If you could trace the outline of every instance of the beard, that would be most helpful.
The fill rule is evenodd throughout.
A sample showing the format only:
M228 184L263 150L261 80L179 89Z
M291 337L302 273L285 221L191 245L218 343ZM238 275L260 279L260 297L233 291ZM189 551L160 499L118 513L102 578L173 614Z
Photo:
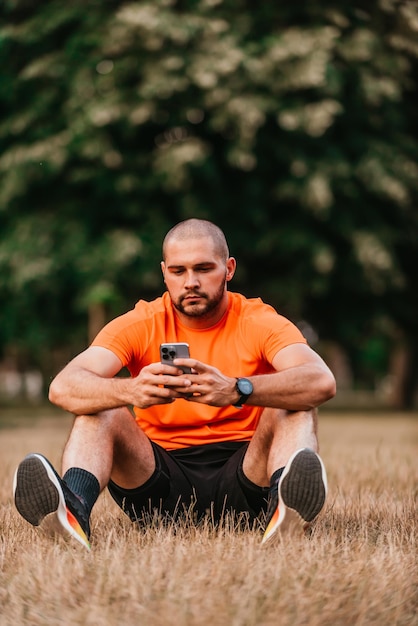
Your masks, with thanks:
M195 318L198 317L202 318L213 312L220 304L223 299L225 291L226 280L224 280L214 295L210 297L208 294L201 292L191 292L179 297L177 301L172 300L174 308L186 316ZM204 302L194 303L188 303L185 299L193 295L197 296Z

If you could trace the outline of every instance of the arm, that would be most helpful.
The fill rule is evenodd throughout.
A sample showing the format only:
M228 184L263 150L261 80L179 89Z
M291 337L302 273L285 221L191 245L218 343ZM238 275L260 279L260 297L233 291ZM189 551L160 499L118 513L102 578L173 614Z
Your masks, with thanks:
M307 410L318 406L333 397L336 391L334 376L319 355L305 344L293 344L281 350L275 355L272 364L276 371L269 374L248 377L253 384L254 390L247 402L248 405L288 409L293 411L300 410ZM193 384L187 391L197 393L191 400L197 402L201 402L215 406L224 406L235 403L238 399L238 393L235 388L236 379L225 376L217 369L206 365L192 359L179 359L174 362L179 365L187 365L197 372L196 376L190 376Z
M249 400L249 404L259 404L263 406L269 406L291 410L307 410L316 407L335 396L336 390L335 378L329 368L318 354L305 344L295 344L282 349L275 355L272 364L276 371L275 373L251 378L254 385L254 392Z
M178 377L182 372L169 366L156 363L145 366L136 378L115 378L116 374L122 369L122 362L112 351L101 347L90 347L67 364L51 383L49 394L49 398L52 403L76 415L89 414L94 414L104 410L129 405L135 405L142 408L157 404L167 404L182 396L172 388L174 384L178 390L190 386L190 380Z

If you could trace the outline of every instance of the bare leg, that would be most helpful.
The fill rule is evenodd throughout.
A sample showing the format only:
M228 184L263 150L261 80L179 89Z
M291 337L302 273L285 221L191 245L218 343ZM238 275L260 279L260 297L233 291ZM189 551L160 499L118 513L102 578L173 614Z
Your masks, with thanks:
M127 408L122 408L102 412L96 415L77 416L63 453L62 468L64 474L70 467L79 467L92 473L98 479L101 490L106 486L110 478L120 486L127 489L135 488L145 483L155 470L155 462L153 450L149 440L136 423L133 416Z
M285 466L291 455L298 449L306 447L318 451L317 430L317 410L293 412L279 409L266 408L263 412L259 424L246 452L243 467L244 473L251 481L260 486L269 486L271 476L275 470Z

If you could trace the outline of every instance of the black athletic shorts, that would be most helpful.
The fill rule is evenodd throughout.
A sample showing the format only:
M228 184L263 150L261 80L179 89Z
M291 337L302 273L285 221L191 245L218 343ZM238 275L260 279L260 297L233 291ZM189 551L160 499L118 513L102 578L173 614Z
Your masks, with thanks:
M174 520L184 517L197 522L208 514L215 524L231 513L235 519L251 523L264 515L267 507L268 487L260 487L251 482L243 473L243 459L249 442L222 442L167 451L152 441L157 469L145 484L135 489L123 489L110 480L108 486L109 492L115 501L133 521L147 523L157 513Z

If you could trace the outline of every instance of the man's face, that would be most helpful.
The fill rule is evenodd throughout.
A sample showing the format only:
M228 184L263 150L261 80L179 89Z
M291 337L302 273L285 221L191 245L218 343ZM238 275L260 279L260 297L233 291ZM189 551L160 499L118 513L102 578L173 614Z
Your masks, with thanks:
M202 237L185 241L173 239L166 246L166 259L161 265L166 285L174 306L179 313L189 318L196 318L207 319L225 312L227 301L226 284L233 276L235 269L235 260L231 257L226 260L216 254L211 237Z

